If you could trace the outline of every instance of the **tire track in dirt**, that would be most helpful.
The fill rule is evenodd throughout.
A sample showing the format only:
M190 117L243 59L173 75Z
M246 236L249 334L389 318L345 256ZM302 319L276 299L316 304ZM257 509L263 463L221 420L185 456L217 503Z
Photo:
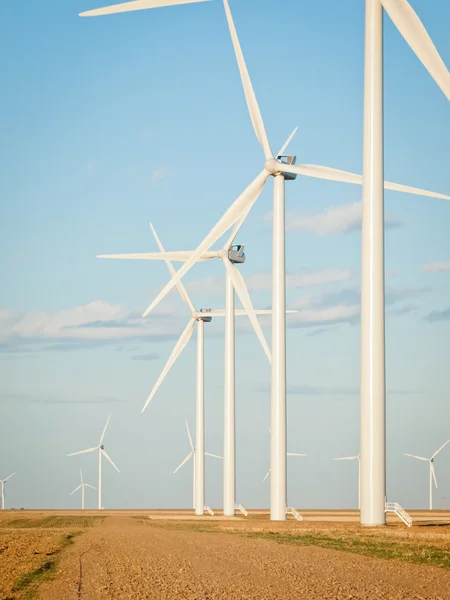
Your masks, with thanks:
M444 600L450 598L450 572L440 568L394 562L314 547L301 547L219 533L202 533L190 530L167 529L128 517L108 517L101 526L93 527L65 552L61 561L57 579L41 586L39 598L43 600L210 600L214 599L243 600Z

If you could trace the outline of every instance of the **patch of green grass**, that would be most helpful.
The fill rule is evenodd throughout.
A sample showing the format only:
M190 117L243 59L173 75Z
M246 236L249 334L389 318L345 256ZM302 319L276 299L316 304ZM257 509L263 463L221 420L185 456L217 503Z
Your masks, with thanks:
M15 519L0 525L1 528L56 528L79 527L85 528L92 526L100 519L104 519L104 517L96 516L51 516L39 519Z
M424 543L420 541L403 541L396 539L390 539L385 536L381 537L354 534L349 534L342 536L330 534L297 531L293 533L289 532L247 531L235 529L218 529L211 525L190 523L169 524L179 529L190 530L205 533L223 533L237 535L243 537L273 541L278 543L302 546L312 546L367 556L378 558L450 569L450 547L446 545L442 546Z
M13 588L13 592L24 592L20 597L23 600L33 600L39 587L43 582L51 580L55 576L57 567L60 557L59 555L62 549L73 543L73 539L82 533L81 531L75 531L62 537L60 541L58 550L51 554L52 558L45 561L40 566L21 575L14 584Z

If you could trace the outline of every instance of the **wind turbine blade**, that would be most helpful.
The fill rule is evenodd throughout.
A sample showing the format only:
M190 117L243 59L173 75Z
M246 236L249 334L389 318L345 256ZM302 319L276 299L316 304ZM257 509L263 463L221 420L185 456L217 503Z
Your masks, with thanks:
M81 484L83 484L83 481L82 470L80 467L80 476Z
M175 470L173 473L174 474L176 474L177 471L188 462L189 459L193 456L194 452L192 450L187 456L179 465Z
M242 275L234 265L229 261L228 257L224 257L223 260L227 271L231 278L233 285L256 334L270 363L271 361L271 354L258 319L255 313L251 299Z
M107 259L116 259L139 260L153 260L157 261L162 260L166 260L184 262L189 259L193 251L173 251L169 252L138 253L122 254L117 254L97 255L96 258ZM197 259L200 261L206 260L217 257L217 253L212 251L203 254L201 258Z
M119 470L112 460L106 451L104 449L100 451L102 452L102 453L105 457L111 464L116 470L119 474L120 472Z
M209 0L134 0L134 1L122 3L80 13L79 16L85 17L98 16L127 12L142 10L146 9L170 6L174 5L208 1Z
M362 176L346 171L318 165L288 165L282 164L279 171L321 179L360 185L362 184ZM413 187L385 181L384 186L385 189L418 195L450 200L450 196Z
M239 219L243 212L257 200L269 175L269 171L263 170L250 184L228 209L225 213L203 240L190 257L177 272L175 277L170 280L143 314L143 317L147 316L159 303L173 287L192 267L197 261L200 256L206 251Z
M70 495L72 495L82 487L81 483L80 485L73 490Z
M194 452L194 447L192 439L189 428L188 423L186 420L186 427L189 441L192 452Z
M287 456L289 456L306 457L307 455L307 454L291 453L290 454L288 451Z
M350 457L345 457L335 458L332 460L353 460L358 459L358 456L348 456Z
M72 456L87 453L93 452L98 450L98 446L96 447L85 450L72 453L66 455L68 456Z
M273 157L272 152L255 94L247 68L235 27L229 5L227 0L223 0L227 20L240 74L249 113L256 136L263 149L266 160Z
M112 415L109 415L106 423L102 434L100 439L99 446L101 446L107 429L111 416Z
M7 477L7 478L3 480L3 483L10 479L10 478L16 474L15 472L11 474Z
M434 459L439 453L450 441L450 439L449 439L432 455L431 459Z
M147 399L141 411L143 413L153 398L167 374L189 341L193 333L195 324L195 319L191 318L186 327L182 333L175 346L155 385Z
M421 460L425 461L429 461L430 459L423 457L418 456L405 453L405 455L411 457Z
M223 456L221 456L213 454L206 452L205 451L205 455L210 457L214 457L219 459L223 459Z
M195 308L181 280L176 283L176 285L181 297L191 311L191 312L195 312ZM152 223L150 222L149 224L156 242L162 253L164 253L164 249L160 240ZM172 277L176 277L176 272L170 261L171 260L165 260L167 266ZM188 254L192 255L192 251Z
M434 479L435 487L438 488L437 480L436 477L435 472L434 465L431 461L430 464L430 466L433 478Z
M269 476L270 474L270 470L269 470L263 480L263 482L265 482Z
M298 126L297 126L290 135L287 139L282 147L278 153L277 156L281 156L285 154L284 153L289 144L292 140L296 133L298 129Z
M421 21L409 3L405 0L381 0L381 3L398 30L447 98L450 101L450 74L447 68L425 28Z
M240 218L235 224L229 237L224 247L224 249L228 251L232 245L247 217L253 205L252 203L244 212Z
M85 486L95 490L97 490L97 488L89 484L84 484Z

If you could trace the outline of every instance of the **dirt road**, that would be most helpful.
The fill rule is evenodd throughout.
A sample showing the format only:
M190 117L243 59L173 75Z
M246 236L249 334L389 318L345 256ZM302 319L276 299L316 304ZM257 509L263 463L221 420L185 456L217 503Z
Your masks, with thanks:
M138 600L144 599L187 600L227 599L232 600L256 599L261 600L347 600L351 599L416 600L448 600L450 596L450 571L439 568L407 564L355 555L316 547L300 547L259 539L244 538L226 533L206 533L168 528L151 522L127 517L108 517L103 523L90 529L64 553L56 580L41 585L38 597L42 600Z

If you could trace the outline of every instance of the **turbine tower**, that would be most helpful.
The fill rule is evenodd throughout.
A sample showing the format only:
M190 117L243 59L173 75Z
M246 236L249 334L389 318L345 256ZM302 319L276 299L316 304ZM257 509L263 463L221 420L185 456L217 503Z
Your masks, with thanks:
M196 508L196 471L195 467L196 463L195 456L196 458L196 450L192 440L191 434L189 428L187 420L186 422L186 426L188 438L191 450L189 453L178 466L172 474L176 474L193 456L194 461L193 470L193 505L194 511ZM221 456L205 452L204 455L220 459L224 459Z
M358 462L358 509L360 509L361 497L361 472L360 474L361 468L360 453L357 454L359 455L353 456L336 458L332 459L336 461L347 460L357 460Z
M429 458L409 454L405 453L406 456L412 457L416 459L429 462L429 506L430 510L433 510L433 482L434 480L435 487L438 488L434 465L435 458L441 451L450 441L449 439Z
M16 474L17 473L13 473L3 480L0 480L1 486L1 494L2 505L1 507L3 511L5 508L5 484L7 480L8 480Z
M81 509L84 510L85 506L84 507L85 492L83 488L88 487L95 490L98 489L84 482L82 474L82 470L80 468L80 477L81 483L72 491L70 495L72 495L81 488Z
M98 509L101 510L102 508L102 457L104 456L116 470L119 474L120 472L104 448L103 442L105 435L111 416L109 415L100 439L98 446L81 451L76 452L68 454L67 456L71 456L89 453L98 451Z
M382 110L382 13L381 2L402 34L442 88L449 98L450 76L426 32L406 0L366 0L365 94L363 168L365 184L363 191L361 338L361 523L368 525L385 524L385 501L384 300ZM271 520L286 520L286 353L285 312L285 228L284 181L295 179L297 175L360 185L363 179L360 175L324 166L307 164L296 165L296 156L285 156L286 143L277 155L273 155L230 11L228 0L223 0L225 11L253 128L265 155L264 168L232 204L145 312L144 316L150 313L172 288L228 229L248 213L258 198L269 176L274 176L273 219L273 263L271 417L272 430L271 443ZM186 2L186 0L140 0L85 12L82 16L96 16ZM385 189L450 200L449 196L389 182L384 182Z
M386 488L385 391L385 310L384 265L383 122L383 7L396 27L450 101L450 75L426 30L407 0L366 0L365 34L363 164L361 290L361 337L360 396L361 410L360 417L361 455L361 503L360 520L363 525L374 526L386 524L385 508Z

